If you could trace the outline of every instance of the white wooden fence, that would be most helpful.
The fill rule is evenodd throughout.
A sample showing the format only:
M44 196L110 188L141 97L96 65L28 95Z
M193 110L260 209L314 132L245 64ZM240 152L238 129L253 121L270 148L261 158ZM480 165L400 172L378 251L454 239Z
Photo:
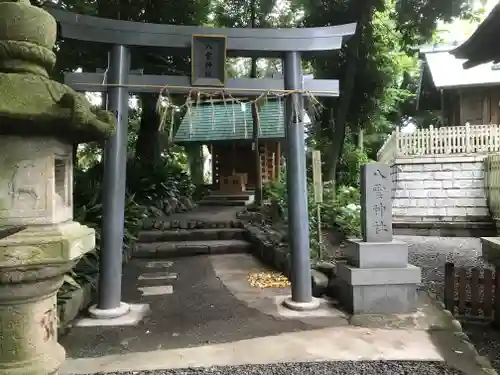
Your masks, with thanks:
M500 152L500 125L471 125L467 124L464 126L444 126L437 128L431 126L426 129L418 129L411 133L404 133L398 128L391 134L377 154L378 160L385 163L390 164L398 157L419 156L446 154L466 154Z

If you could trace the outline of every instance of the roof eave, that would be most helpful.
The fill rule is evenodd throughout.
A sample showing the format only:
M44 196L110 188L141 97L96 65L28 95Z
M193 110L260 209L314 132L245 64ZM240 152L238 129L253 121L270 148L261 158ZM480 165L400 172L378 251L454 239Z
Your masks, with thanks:
M497 36L500 31L500 2L493 9L488 16L478 27L469 39L453 50L449 52L457 58L469 60L464 63L464 68L467 69L494 60L500 56L500 49L490 47L497 45Z

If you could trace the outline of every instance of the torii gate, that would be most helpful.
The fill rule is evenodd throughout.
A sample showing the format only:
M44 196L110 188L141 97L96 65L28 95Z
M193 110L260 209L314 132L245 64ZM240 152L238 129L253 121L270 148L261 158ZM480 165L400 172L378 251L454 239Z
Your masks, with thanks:
M128 305L121 302L122 252L124 224L124 202L127 147L128 105L129 92L160 92L165 86L171 93L187 93L198 87L204 91L216 91L227 90L234 95L256 95L273 92L289 93L286 98L285 109L287 148L287 176L291 257L292 295L285 303L287 307L297 310L315 309L319 304L312 296L309 250L308 208L302 96L306 91L316 96L338 96L339 82L335 80L302 79L301 54L340 49L344 42L355 33L356 24L315 28L262 29L234 28L227 29L142 23L107 19L77 14L50 6L45 9L58 21L63 38L110 44L111 48L107 73L69 73L65 75L65 83L78 91L106 92L108 109L116 113L118 122L115 135L106 143L105 151L102 238L98 305L92 312L97 317L115 318L128 312ZM168 54L191 54L192 76L144 75L130 71L130 46L164 47ZM252 79L244 78L225 80L225 56L254 57L274 57L283 59L284 79Z

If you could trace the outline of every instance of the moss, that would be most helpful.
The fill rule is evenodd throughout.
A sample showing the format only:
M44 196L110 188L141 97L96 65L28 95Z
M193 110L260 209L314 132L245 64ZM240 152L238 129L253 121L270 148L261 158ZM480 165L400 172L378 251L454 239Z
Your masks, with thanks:
M56 41L57 31L57 25L55 19L47 12L40 8L32 6L29 1L0 1L0 40L27 41L37 45L43 46L50 50L53 48Z
M66 85L50 80L48 72L55 64L55 56L52 51L56 40L56 22L50 14L39 8L34 7L27 1L0 1L0 120L2 124L0 134L13 135L38 135L51 136L66 139L71 142L85 142L107 137L113 133L116 121L111 113L100 110L92 110L90 104L83 95L76 92Z

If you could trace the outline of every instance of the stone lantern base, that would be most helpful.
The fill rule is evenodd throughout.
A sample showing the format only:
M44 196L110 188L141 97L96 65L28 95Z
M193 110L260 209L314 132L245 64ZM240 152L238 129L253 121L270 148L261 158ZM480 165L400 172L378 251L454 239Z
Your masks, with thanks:
M45 375L55 373L65 358L65 350L57 343L57 291L63 283L64 274L69 271L83 254L94 247L94 230L74 222L47 226L33 226L0 240L0 321L2 335L0 349L0 374L13 375Z
M0 322L2 326L2 342L0 352L0 373L7 375L44 375L56 373L65 358L65 350L57 341L57 291L63 282L63 275L72 267L71 262L66 264L22 267L2 268L0 279Z
M0 375L44 375L56 373L65 357L65 350L57 343L57 291L63 283L64 276L84 254L95 248L95 235L94 230L73 221L72 182L72 145L53 138L41 137L24 138L12 136L0 138L0 228L19 227L23 229L0 240Z

